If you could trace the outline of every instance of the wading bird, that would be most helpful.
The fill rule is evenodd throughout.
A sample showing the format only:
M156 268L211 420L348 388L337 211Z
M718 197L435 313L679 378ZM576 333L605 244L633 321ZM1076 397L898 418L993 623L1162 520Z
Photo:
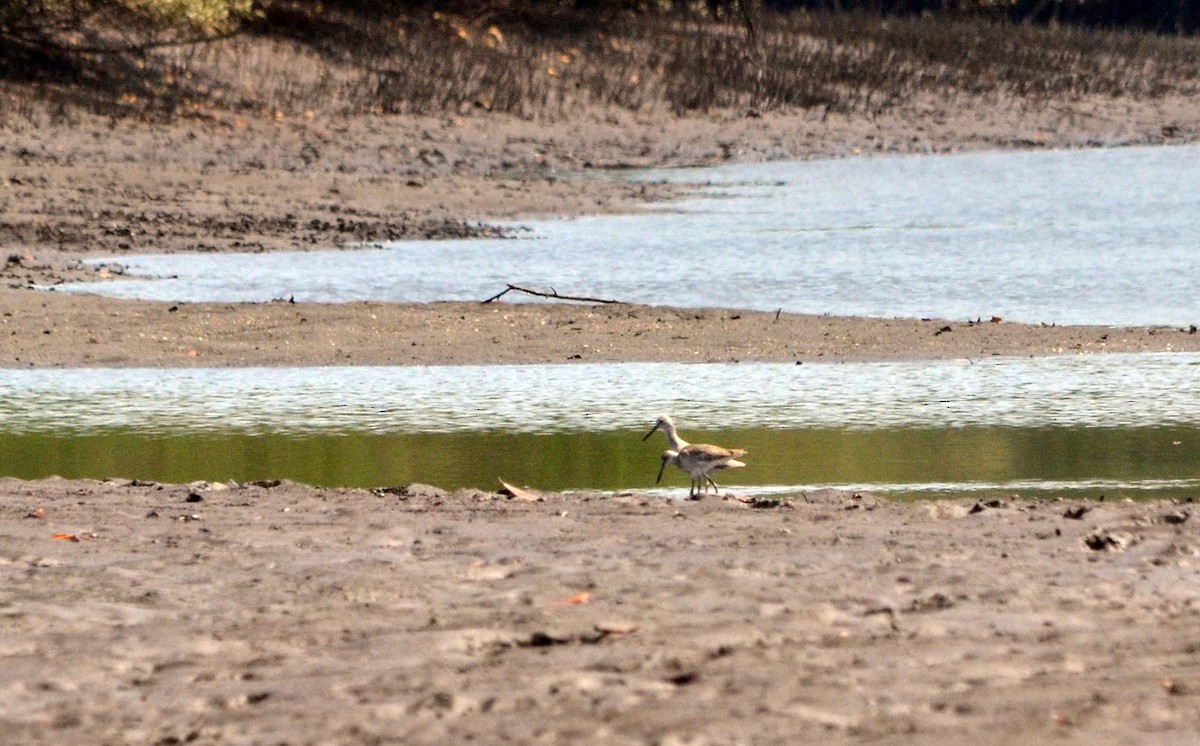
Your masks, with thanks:
M658 417L650 431L642 438L645 442L655 431L662 430L668 441L669 449L663 453L661 467L656 483L660 482L666 466L668 462L692 476L692 487L689 497L696 497L702 490L707 491L708 485L712 485L714 491L719 493L718 487L709 474L713 472L728 468L744 467L744 463L736 460L747 452L742 449L730 449L708 444L691 444L681 438L671 417L667 413Z
M729 468L745 467L746 463L736 460L747 452L742 449L728 449L706 444L687 444L680 451L670 450L664 451L661 458L661 464L656 483L660 483L666 466L670 464L689 474L691 478L690 499L699 499L702 491L706 492L709 484L713 487L714 493L719 494L719 488L709 475L713 472Z

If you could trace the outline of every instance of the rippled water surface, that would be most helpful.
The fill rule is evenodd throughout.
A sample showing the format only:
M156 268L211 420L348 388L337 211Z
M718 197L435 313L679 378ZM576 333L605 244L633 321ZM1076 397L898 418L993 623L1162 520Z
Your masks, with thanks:
M664 439L640 440L658 412L672 412L690 439L750 449L749 467L724 477L741 492L767 492L836 485L911 496L975 493L1194 496L1200 486L1200 354L1163 354L892 363L692 365L674 364L154 370L150 369L0 371L0 475L121 476L172 481L288 478L317 484L379 486L419 481L448 486L493 487L496 477L547 489L643 489L652 487ZM671 473L668 484L675 495L687 481Z
M993 316L1034 322L1186 325L1200 323L1200 274L1194 268L1200 238L1195 196L1200 193L1200 146L891 157L736 166L643 174L638 177L707 184L689 201L636 215L527 223L516 239L396 243L364 250L255 255L178 255L121 258L134 273L159 278L86 285L75 289L173 301L256 301L293 297L299 301L399 300L480 300L498 292L509 282L634 302L879 316L972 318Z
M122 427L163 435L180 431L426 433L489 431L540 433L600 431L640 427L662 411L703 429L848 429L978 427L1105 427L1200 426L1200 354L1168 353L946 361L822 364L588 364L485 366L56 370L0 371L0 421L7 432L85 432Z

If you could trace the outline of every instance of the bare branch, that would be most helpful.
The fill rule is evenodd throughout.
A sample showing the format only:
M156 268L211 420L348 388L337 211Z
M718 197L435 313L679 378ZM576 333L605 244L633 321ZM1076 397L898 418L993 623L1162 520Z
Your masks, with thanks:
M623 304L623 301L590 297L562 295L552 288L548 293L519 286L509 283L505 289L493 296L480 302L483 304L487 304L497 300L508 292L513 291L521 292L535 296L567 301L573 301L589 303L614 304Z

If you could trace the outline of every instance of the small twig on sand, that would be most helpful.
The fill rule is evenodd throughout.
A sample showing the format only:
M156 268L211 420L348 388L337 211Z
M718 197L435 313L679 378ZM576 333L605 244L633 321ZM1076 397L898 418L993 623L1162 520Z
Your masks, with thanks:
M548 293L519 286L509 283L506 288L499 293L481 302L481 304L491 303L511 291L517 291L536 296L561 300L584 302L591 303L614 304L622 304L624 301L587 297L562 295L552 288Z

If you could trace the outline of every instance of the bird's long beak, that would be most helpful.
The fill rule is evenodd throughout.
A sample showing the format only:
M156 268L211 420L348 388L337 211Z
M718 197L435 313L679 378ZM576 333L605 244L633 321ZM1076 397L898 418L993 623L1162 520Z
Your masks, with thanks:
M667 458L661 459L660 470L656 479L656 484L659 484L666 467L667 463Z
M648 433L643 437L643 441L647 440L659 427L659 423L656 423Z

